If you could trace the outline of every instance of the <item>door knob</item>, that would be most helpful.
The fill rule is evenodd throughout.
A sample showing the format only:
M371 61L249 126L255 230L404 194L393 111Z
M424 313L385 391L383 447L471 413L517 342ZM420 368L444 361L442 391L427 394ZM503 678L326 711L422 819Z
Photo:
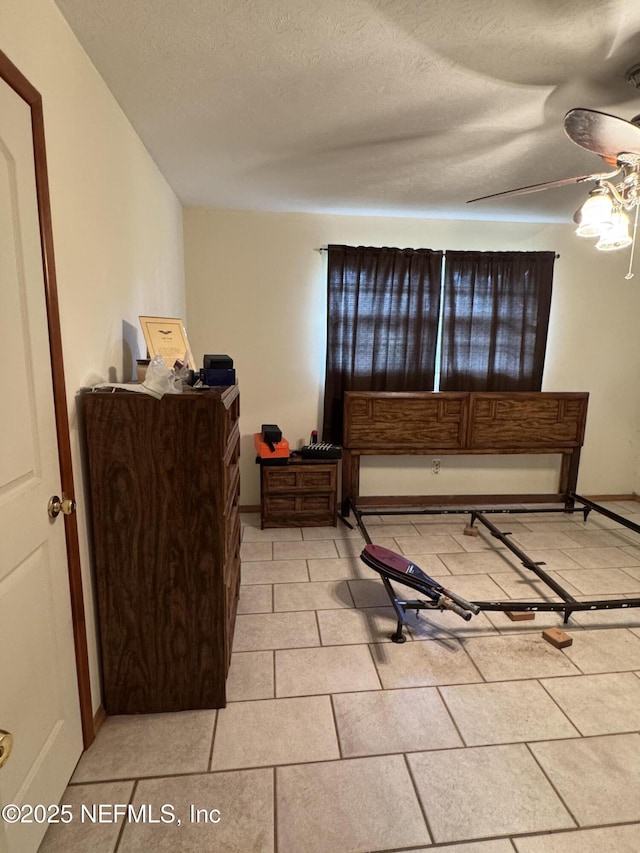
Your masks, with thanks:
M13 746L13 735L5 730L0 729L0 770L8 760Z
M66 515L72 515L76 510L76 501L67 497L63 494L62 501L58 495L55 495L51 497L48 504L48 514L50 518L56 518L59 514L61 512Z

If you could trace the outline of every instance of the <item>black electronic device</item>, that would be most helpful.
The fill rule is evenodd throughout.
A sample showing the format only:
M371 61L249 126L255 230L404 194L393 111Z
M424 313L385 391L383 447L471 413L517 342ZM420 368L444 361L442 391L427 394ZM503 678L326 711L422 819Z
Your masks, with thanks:
M223 354L205 354L203 358L203 368L210 370L229 370L233 368L233 360L229 355Z
M340 446L325 442L321 442L303 446L300 451L301 458L306 459L340 459L342 455L342 449Z
M206 385L212 387L219 386L228 386L236 384L236 373L235 369L215 368L204 368L199 371L200 380Z
M262 437L262 441L266 443L275 445L282 441L282 432L278 426L274 424L262 424L261 429Z

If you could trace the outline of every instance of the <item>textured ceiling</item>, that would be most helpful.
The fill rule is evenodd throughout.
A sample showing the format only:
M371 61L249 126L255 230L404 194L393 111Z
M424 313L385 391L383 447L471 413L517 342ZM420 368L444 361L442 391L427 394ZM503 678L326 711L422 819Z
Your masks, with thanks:
M566 221L586 195L585 184L466 206L467 199L524 185L602 171L602 160L569 141L562 130L563 115L572 107L599 109L629 119L640 112L640 91L625 81L625 71L640 61L640 3L632 0L350 0L76 0L57 0L57 4L183 205L219 208Z

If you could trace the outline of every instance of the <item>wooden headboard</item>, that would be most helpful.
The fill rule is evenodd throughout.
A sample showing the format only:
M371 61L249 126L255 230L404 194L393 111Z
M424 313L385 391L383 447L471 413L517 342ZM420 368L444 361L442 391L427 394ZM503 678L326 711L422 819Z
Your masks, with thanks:
M502 496L488 495L481 498L497 500L557 500L576 490L580 449L584 441L588 396L588 392L346 392L344 397L343 458L342 492L344 512L350 500L355 504L359 496L360 456L365 455L529 454L542 453L563 455L558 492L550 495ZM451 501L455 496L430 496L428 502L445 497ZM464 495L465 502L481 497Z

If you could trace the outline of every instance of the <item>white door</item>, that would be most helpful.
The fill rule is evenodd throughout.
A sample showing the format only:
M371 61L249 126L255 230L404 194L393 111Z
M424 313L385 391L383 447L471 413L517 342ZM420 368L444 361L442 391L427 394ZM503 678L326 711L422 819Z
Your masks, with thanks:
M0 771L0 806L15 803L32 822L10 823L0 820L0 853L33 853L48 826L41 822L41 810L29 816L29 806L57 804L82 751L82 739L63 517L51 520L46 509L51 495L60 495L60 474L54 415L51 370L35 180L30 106L0 79L0 375L0 635L0 727L14 735L12 755Z

